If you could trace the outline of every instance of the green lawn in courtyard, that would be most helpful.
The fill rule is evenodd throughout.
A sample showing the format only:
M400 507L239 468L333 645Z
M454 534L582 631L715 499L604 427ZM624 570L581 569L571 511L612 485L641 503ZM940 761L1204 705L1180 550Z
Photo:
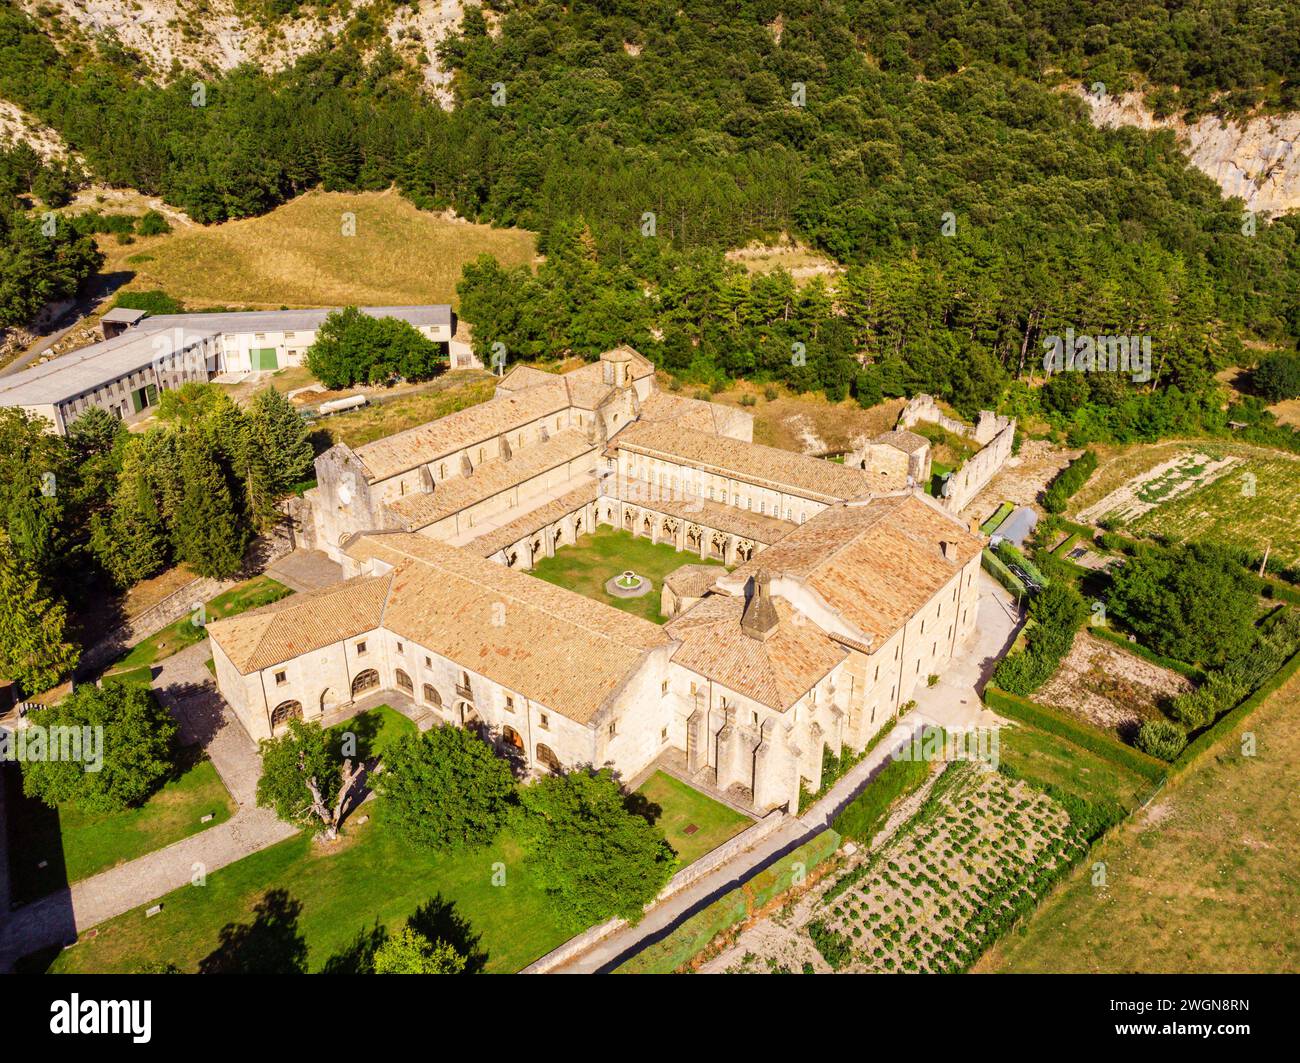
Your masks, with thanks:
M115 813L88 813L66 806L55 809L22 795L20 785L10 786L8 806L13 900L24 903L74 882L156 850L225 821L232 816L235 807L212 763L190 748L182 752L189 757L176 778L167 783L139 808ZM207 824L200 821L207 813L214 816ZM12 777L17 784L18 772L11 772Z
M668 619L659 613L662 583L665 576L685 564L722 564L712 560L701 562L697 554L676 551L670 544L653 544L649 538L635 538L625 531L604 527L580 537L574 545L561 547L554 557L541 559L530 572L534 576L662 625ZM630 599L616 598L605 591L604 582L628 569L651 580L653 589L643 597Z
M669 843L678 854L680 866L685 867L751 825L753 821L663 772L656 772L635 791L659 811L654 817L655 823L664 833Z
M162 898L163 912L147 919L143 906L98 926L98 933L70 949L25 960L19 968L57 972L130 973L147 964L173 963L187 973L222 964L252 973L294 970L299 956L308 971L351 971L357 968L357 954L379 926L395 931L420 908L430 904L442 914L430 920L434 933L481 959L470 966L492 972L515 972L571 936L557 922L543 893L522 869L520 848L508 831L491 847L467 853L433 854L411 847L385 821L383 800L372 800L353 813L340 840L326 847L301 834L209 874L203 886L186 886ZM495 868L504 868L504 884L493 885Z
M192 617L186 616L139 643L110 667L109 674L131 673L123 677L129 681L137 680L142 674L142 670L204 639L207 635L204 627L193 623ZM212 599L205 607L206 621L226 618L279 600L293 593L289 588L268 576L257 576L226 591Z

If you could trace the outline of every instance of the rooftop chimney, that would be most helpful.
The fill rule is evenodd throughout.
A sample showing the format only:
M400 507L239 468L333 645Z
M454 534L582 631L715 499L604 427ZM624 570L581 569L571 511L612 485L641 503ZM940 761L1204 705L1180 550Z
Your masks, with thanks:
M752 592L741 617L741 629L744 634L752 638L764 640L774 633L779 623L779 619L770 592L770 579L766 569L759 569L753 578Z

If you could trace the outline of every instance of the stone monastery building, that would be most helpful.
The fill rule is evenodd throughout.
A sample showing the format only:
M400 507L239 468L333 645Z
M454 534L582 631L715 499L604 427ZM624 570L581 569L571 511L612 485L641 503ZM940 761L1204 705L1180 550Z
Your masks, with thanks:
M512 746L531 771L610 766L626 780L657 763L758 813L784 806L797 810L800 786L819 787L824 748L861 750L925 681L963 651L976 623L981 540L916 486L915 470L930 463L914 440L880 437L852 467L752 443L752 419L744 411L657 391L652 363L624 346L563 376L517 366L501 378L493 400L358 448L337 445L317 459L318 486L306 495L302 537L343 564L346 582L209 625L219 689L255 739L276 734L293 716L311 719L383 690L405 695L446 722L480 728L491 741ZM683 567L665 580L663 626L528 575L534 562L604 524L681 550Z

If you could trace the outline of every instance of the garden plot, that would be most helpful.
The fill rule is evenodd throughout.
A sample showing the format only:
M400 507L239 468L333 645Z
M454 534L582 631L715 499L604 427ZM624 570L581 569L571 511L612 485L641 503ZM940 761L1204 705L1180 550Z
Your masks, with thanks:
M965 763L950 766L921 809L879 852L862 854L847 870L813 891L787 918L754 927L704 970L882 973L889 972L955 972L967 969L1018 916L1031 910L1048 884L1087 847L1062 805L1028 785Z
M1241 459L1230 474L1202 484L1194 491L1184 492L1143 514L1130 525L1132 530L1143 535L1157 535L1177 541L1200 539L1216 541L1260 555L1269 548L1271 571L1281 566L1300 567L1300 460L1288 456L1260 454Z
M1142 720L1162 718L1160 703L1192 689L1192 684L1183 676L1133 655L1082 630L1076 637L1072 648L1054 675L1034 696L1037 701L1062 710L1102 729L1123 733L1135 728Z
M1078 520L1090 523L1108 519L1128 524L1169 501L1213 482L1222 476L1241 459L1231 455L1214 454L1198 451L1186 451L1158 465L1111 492L1079 513Z

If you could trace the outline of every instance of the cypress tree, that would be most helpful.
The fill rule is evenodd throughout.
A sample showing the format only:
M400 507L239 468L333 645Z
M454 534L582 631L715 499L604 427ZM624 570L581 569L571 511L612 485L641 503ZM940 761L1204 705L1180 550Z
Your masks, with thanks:
M44 596L32 567L15 552L7 535L0 529L0 675L18 683L26 695L34 695L53 686L75 666L79 653L76 646L65 638L66 614L63 605Z
M214 455L214 449L205 431L191 431L181 443L181 464L182 494L175 518L173 533L178 556L190 564L199 575L216 578L229 578L239 570L248 538L248 531L237 510L224 469Z

